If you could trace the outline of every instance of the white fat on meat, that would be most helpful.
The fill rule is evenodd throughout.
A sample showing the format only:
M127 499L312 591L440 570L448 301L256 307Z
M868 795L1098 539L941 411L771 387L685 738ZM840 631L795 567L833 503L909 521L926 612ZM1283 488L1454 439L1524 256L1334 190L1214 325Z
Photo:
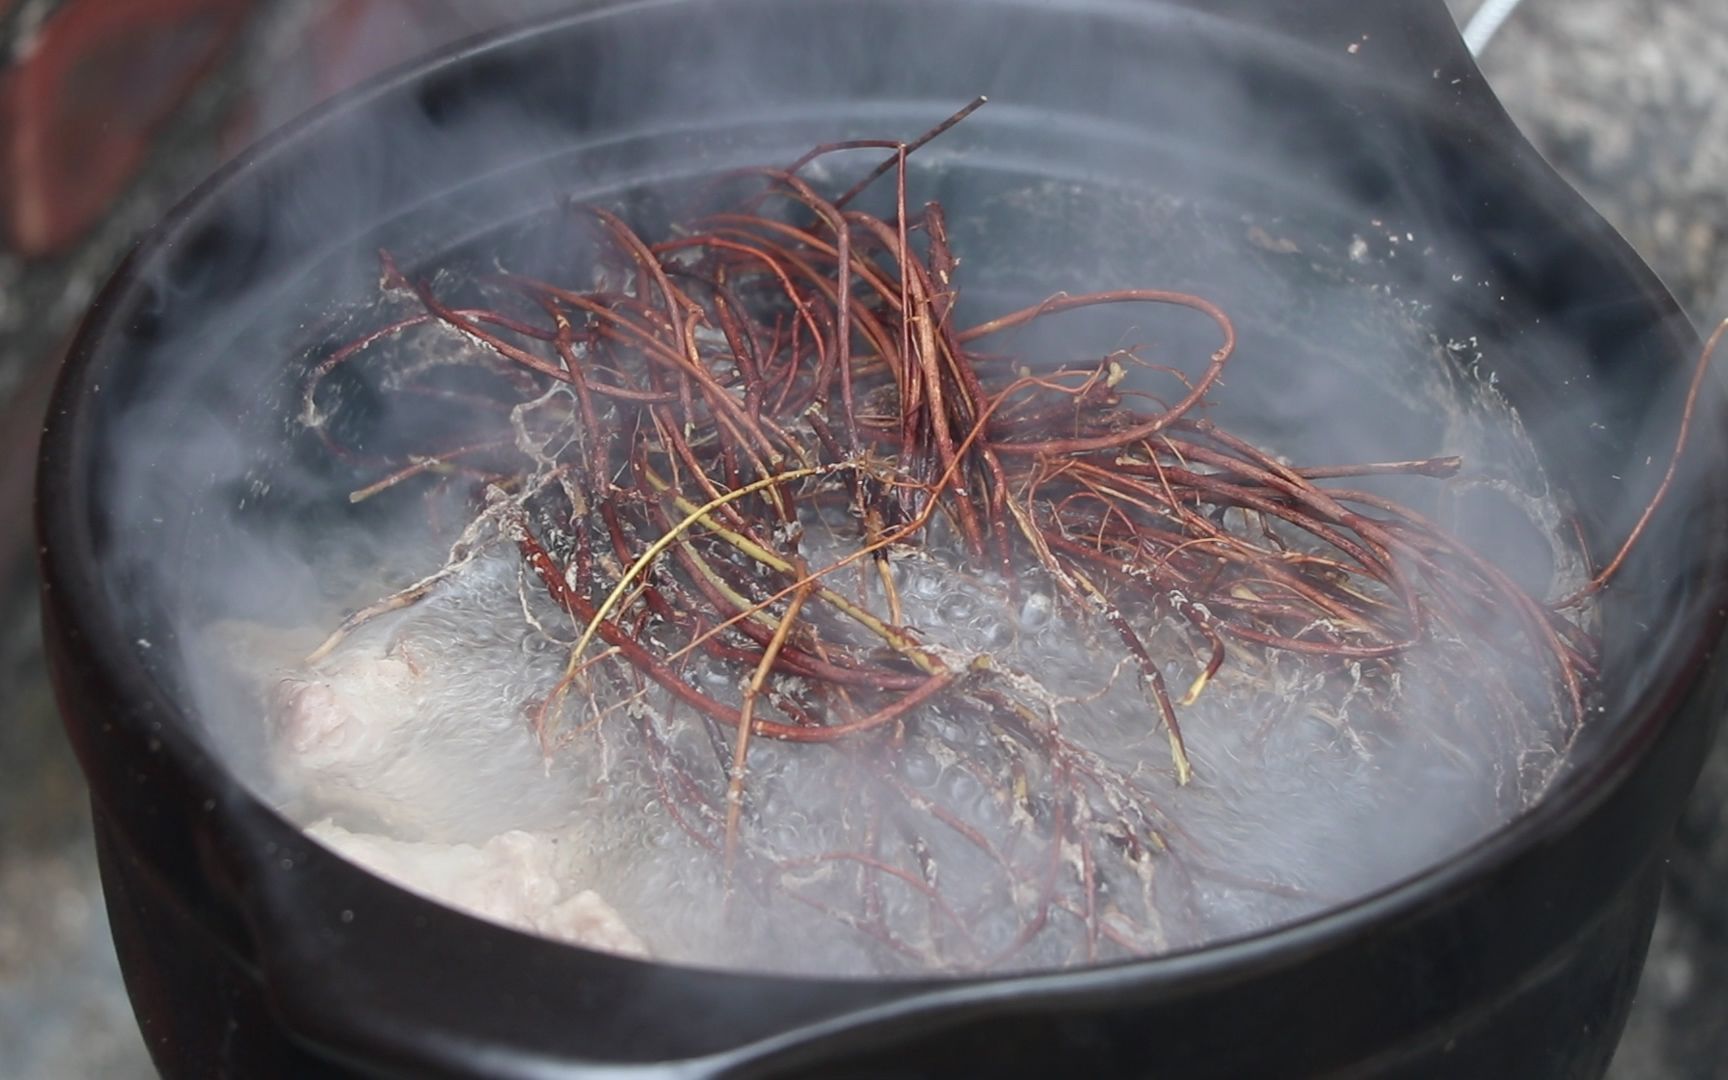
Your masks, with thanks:
M549 829L565 824L586 782L567 754L561 766L550 769L529 721L529 709L557 679L565 654L531 629L523 616L515 569L503 558L477 562L417 605L369 624L316 664L279 672L269 694L269 760L277 782L314 815L328 815L349 825L416 840L477 843L508 829Z
M307 834L339 855L385 879L455 909L526 932L593 949L644 958L650 955L647 945L603 898L592 890L572 888L557 838L513 829L479 844L410 842L350 831L326 819L307 828Z

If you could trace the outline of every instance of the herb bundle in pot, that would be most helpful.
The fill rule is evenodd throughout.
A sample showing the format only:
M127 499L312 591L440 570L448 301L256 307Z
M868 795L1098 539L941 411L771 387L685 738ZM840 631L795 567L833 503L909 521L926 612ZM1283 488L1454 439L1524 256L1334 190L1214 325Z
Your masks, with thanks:
M1186 949L1331 906L1434 860L1539 798L1584 720L1599 662L1590 603L1622 559L1591 575L1535 470L1524 487L1465 468L1461 455L1341 464L1296 463L1210 418L1238 341L1230 316L1200 295L1144 287L1059 295L967 326L956 314L965 276L940 203L907 204L907 156L977 105L912 144L860 141L821 146L787 168L744 169L685 196L708 204L647 237L607 207L567 204L535 226L565 237L545 277L514 272L503 252L406 273L384 252L379 297L310 362L298 423L357 478L349 500L410 502L448 555L405 587L354 611L273 693L278 773L317 836L398 880L522 927L663 959L821 974L1025 970ZM1150 361L1138 345L1073 362L985 348L1070 311L1123 307L1121 339L1140 333L1149 305L1198 313L1216 339L1198 360ZM1533 590L1431 518L1483 487L1527 516L1554 568ZM472 861L504 834L561 855L488 869L489 893L442 884L453 843ZM840 194L826 198L801 171L870 147L893 155ZM893 191L884 217L852 205L877 182ZM1384 817L1402 821L1393 857L1373 832ZM1515 417L1481 400L1475 420L1514 427ZM1409 807L1433 807L1439 819L1417 826Z

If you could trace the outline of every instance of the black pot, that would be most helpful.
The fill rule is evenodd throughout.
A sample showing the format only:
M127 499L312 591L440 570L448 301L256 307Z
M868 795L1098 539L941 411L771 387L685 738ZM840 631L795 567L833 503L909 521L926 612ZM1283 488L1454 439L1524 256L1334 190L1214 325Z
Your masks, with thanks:
M748 162L786 160L813 142L859 134L910 137L981 91L993 104L924 153L957 180L933 180L952 208L993 184L1050 181L1045 191L1193 192L1224 220L1267 222L1302 252L1291 281L1350 251L1385 290L1423 297L1429 331L1476 340L1598 553L1612 551L1659 478L1697 338L1649 270L1525 145L1485 88L1439 0L1188 3L1147 0L696 0L599 4L560 21L468 47L348 95L227 167L144 241L94 305L61 380L43 444L39 494L46 634L65 722L90 782L108 904L128 988L157 1067L169 1075L943 1075L1014 1074L1596 1076L1607 1066L1642 962L1659 891L1656 857L1694 780L1724 688L1711 658L1728 606L1723 393L1709 385L1679 485L1606 599L1602 704L1544 802L1475 845L1397 886L1303 922L1196 952L1053 974L950 980L820 980L738 975L627 960L545 942L455 913L375 878L314 845L255 794L244 753L227 754L228 720L190 707L172 619L270 602L272 582L208 581L206 559L248 535L220 500L298 513L308 480L229 486L272 467L202 443L211 432L280 427L278 331L366 288L378 244L420 261L560 193L605 194ZM973 257L1060 272L1134 240L1118 223L1069 216L1052 194L1038 231ZM1195 245L1169 244L1143 271L1211 282L1245 315L1244 354L1282 347L1250 314L1268 275L1233 281L1238 251L1202 230ZM1006 273L981 292L1050 287ZM425 134L407 147L380 131Z

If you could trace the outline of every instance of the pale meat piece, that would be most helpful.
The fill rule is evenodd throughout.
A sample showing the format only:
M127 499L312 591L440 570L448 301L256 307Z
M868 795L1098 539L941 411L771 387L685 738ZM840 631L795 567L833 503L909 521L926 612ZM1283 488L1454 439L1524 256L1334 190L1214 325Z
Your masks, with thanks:
M580 758L567 754L549 762L533 730L530 710L556 680L565 658L557 647L536 648L543 638L523 619L516 564L509 558L490 558L469 566L420 604L364 627L319 662L276 671L268 684L268 751L274 779L306 806L306 817L330 816L346 825L412 840L481 843L510 829L548 830L563 826L585 789Z
M556 839L514 829L480 844L409 842L349 831L327 820L307 828L308 835L345 858L394 883L463 912L544 937L607 952L645 958L650 955L647 945L606 901L592 890L567 888Z

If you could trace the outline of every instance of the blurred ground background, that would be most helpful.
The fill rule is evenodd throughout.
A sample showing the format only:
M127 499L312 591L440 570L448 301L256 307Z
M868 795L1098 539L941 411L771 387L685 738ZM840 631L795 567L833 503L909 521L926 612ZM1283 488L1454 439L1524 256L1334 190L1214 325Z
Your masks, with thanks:
M34 439L54 366L77 315L137 234L224 158L294 113L380 69L459 37L566 5L540 0L0 0L0 1079L31 1080L96 1077L124 1080L152 1075L115 967L97 884L84 790L56 720L42 669L28 513ZM1481 57L1490 81L1531 139L1656 268L1702 327L1728 314L1728 4L1718 0L1525 0ZM1615 1080L1728 1079L1728 740L1719 740L1669 853L1667 897L1625 1042L1614 1066ZM1473 15L1479 0L1446 0L1461 21Z

